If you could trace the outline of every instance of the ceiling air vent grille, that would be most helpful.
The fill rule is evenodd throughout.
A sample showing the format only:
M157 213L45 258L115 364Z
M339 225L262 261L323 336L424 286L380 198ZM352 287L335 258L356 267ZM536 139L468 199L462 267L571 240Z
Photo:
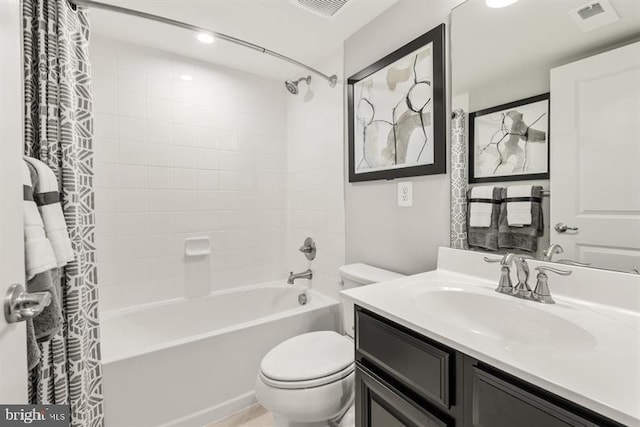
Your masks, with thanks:
M600 3L595 3L590 5L589 5L578 10L577 12L579 16L583 19L587 19L599 14L604 13L604 9Z
M292 3L312 12L326 17L332 17L335 15L347 4L348 0L291 0L291 4Z
M580 27L585 33L602 27L606 25L610 24L619 20L618 14L608 0L597 0L570 11L569 14L572 18Z

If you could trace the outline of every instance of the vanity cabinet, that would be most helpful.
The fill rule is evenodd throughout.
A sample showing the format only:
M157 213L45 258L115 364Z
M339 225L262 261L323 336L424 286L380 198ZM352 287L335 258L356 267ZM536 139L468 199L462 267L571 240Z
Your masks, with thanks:
M619 427L623 425L612 421L464 354L357 306L355 310L356 348L356 427L535 427L565 427L569 426L594 427Z

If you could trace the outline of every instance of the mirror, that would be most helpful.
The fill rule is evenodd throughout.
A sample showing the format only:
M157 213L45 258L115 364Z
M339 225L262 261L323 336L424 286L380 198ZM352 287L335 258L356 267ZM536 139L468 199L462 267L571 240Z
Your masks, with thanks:
M530 255L542 259L544 250L552 243L559 243L565 251L552 257L553 262L568 259L598 267L640 273L640 110L640 2L627 0L573 0L553 1L521 0L505 8L489 8L483 0L468 0L451 11L451 32L452 110L464 111L466 147L492 151L495 158L505 160L504 144L500 139L488 149L468 139L470 132L487 133L479 127L491 120L497 121L501 137L517 128L512 112L525 115L525 129L538 127L537 132L548 131L549 178L532 173L521 181L517 173L506 180L469 179L482 184L503 187L524 184L540 186L545 190L541 205L545 229L538 238L537 250ZM524 171L522 154L544 160L540 146L520 135L514 149L520 150L520 160L513 151L511 172ZM550 93L549 125L531 125L545 114L540 106L522 101ZM472 166L466 155L467 174L479 169L477 153ZM459 180L452 179L452 194L459 194L467 188L455 188ZM539 151L533 155L532 146Z

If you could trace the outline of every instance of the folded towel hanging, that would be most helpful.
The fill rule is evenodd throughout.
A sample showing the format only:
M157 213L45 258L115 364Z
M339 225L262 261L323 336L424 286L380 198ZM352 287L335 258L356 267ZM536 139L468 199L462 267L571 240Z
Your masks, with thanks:
M507 206L507 225L514 227L528 226L532 224L532 202L540 202L540 196L537 197L533 197L533 190L534 186L530 185L517 185L508 187L505 201Z
M51 292L51 302L43 311L32 319L27 320L27 352L28 370L32 369L40 363L41 353L40 348L37 343L48 340L63 327L64 320L62 315L60 293L58 288L59 278L59 261L45 231L45 226L36 202L39 198L35 190L38 180L38 174L34 166L29 162L24 161L23 166L23 194L25 259L26 291L30 293L39 292Z
M23 207L24 229L25 255L25 268L27 281L31 279L38 274L57 267L57 260L50 241L47 239L43 222L33 197L33 189L30 168L27 163L23 163Z
M497 202L493 196L494 186L476 186L471 189L469 200L469 225L472 227L480 227L487 228L491 226L491 219L493 208L493 204Z
M500 208L501 204L503 188L499 187L494 187L490 198L493 202L489 203L482 203L491 208L490 223L490 227L477 227L471 226L470 221L467 222L468 226L467 232L468 238L468 244L470 248L478 248L496 251L498 250L498 232ZM467 209L467 215L470 216L472 190L468 190L468 198L469 202Z
M530 206L530 211L531 221L530 225L513 226L508 223L508 206L510 203L503 203L500 209L499 224L498 243L499 249L518 249L532 253L537 252L538 238L544 234L544 219L541 201L542 191L542 186L533 186L531 190L531 201L526 203ZM507 197L507 190L503 190L503 194Z
M44 163L38 160L25 156L25 160L35 169L37 175L34 179L34 199L37 205L44 224L46 235L52 245L57 261L57 266L62 267L74 260L74 253L68 233L66 224L59 199L57 178L54 172Z

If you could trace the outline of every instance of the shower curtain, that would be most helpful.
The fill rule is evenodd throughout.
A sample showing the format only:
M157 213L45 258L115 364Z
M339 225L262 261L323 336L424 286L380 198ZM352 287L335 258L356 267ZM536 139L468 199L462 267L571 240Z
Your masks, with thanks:
M465 122L465 112L461 109L457 109L452 113L451 132L451 166L450 223L450 246L453 248L464 249L468 249L467 230L467 220L466 216L467 206L466 194L467 188L467 160Z
M103 426L102 387L102 368L100 360L96 258L94 231L93 155L92 142L93 127L90 67L88 56L89 28L87 11L81 7L75 8L66 0L23 0L25 103L25 154L43 161L56 172L60 186L61 202L76 259L67 265L62 273L62 295L65 324L61 331L48 342L40 343L42 355L39 365L30 372L29 396L31 404L70 404L71 426Z

